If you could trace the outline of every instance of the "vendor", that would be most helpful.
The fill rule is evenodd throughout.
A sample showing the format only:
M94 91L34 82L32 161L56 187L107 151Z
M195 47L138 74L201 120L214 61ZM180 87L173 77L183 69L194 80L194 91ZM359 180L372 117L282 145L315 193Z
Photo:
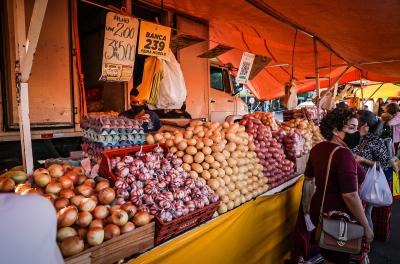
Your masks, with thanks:
M175 109L168 112L164 115L164 118L169 119L192 119L191 115L186 111L186 103L184 102L181 107L180 109Z
M135 88L133 88L130 93L130 101L131 109L121 113L120 116L123 116L132 119L141 120L145 120L144 124L143 125L144 132L151 132L158 131L161 127L161 122L158 116L155 112L148 110L147 111L146 105L136 99L139 94L139 91Z

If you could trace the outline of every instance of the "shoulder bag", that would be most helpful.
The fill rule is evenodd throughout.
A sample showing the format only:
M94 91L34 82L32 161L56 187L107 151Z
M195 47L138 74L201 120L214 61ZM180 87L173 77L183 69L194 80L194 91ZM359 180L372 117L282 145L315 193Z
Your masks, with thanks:
M319 223L317 231L316 238L319 242L319 246L325 249L340 252L353 254L357 254L361 252L362 241L364 234L364 227L358 224L352 223L345 219L334 219L323 216L323 210L325 199L326 192L332 159L334 153L341 147L337 146L332 152L329 157L326 173L326 177L322 202L320 210ZM357 191L358 189L358 183L357 185Z

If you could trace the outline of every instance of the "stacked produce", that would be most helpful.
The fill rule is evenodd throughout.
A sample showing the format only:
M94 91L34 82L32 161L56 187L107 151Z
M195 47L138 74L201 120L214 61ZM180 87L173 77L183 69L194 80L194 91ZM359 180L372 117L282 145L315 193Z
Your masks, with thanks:
M269 185L273 188L287 181L294 174L294 163L286 158L282 147L277 140L273 138L272 133L270 128L266 126L258 119L253 116L249 115L240 121L240 124L246 127L246 132L250 134L254 138L255 150L263 168L263 173L266 178Z
M17 184L22 183L26 181L28 177L26 173L20 169L22 169L23 168L16 167L0 175L0 193L3 192L13 192Z
M158 133L154 135L148 135L146 139L148 143L164 143L169 147L171 152L183 159L183 169L190 174L191 179L202 178L206 180L208 185L220 196L222 202L217 213L224 213L257 196L266 191L268 187L266 183L267 179L263 176L262 169L254 149L253 138L246 133L244 127L237 124L230 124L226 122L222 124L210 122L192 121L184 132L166 133Z
M122 205L111 205L115 203L115 192L106 179L98 182L85 176L82 168L78 167L72 168L67 165L62 165L55 164L46 169L39 169L34 172L32 185L28 182L22 183L16 186L15 192L23 195L28 194L39 194L49 199L53 204L57 212L58 227L57 238L62 253L66 257L76 254L82 251L87 247L100 245L104 241L134 230L135 228L149 223L152 217L148 213L144 212L138 211L136 206L129 203Z
M270 127L272 131L275 131L279 130L279 127L274 117L273 113L269 112L256 112L252 114L251 115L257 119L259 119L265 126Z
M325 140L320 131L319 127L312 122L309 122L309 127L312 132L313 135L312 138L313 143L311 144L314 146L324 141L326 141Z
M90 114L84 117L81 127L83 130L84 137L82 147L86 154L92 161L94 163L99 163L101 160L102 154L104 150L116 148L124 148L137 145L142 145L144 142L144 132L142 126L142 122L123 117L107 116L96 114Z
M124 204L126 200L130 200L138 209L159 217L164 222L168 222L174 219L204 207L219 200L219 196L207 185L205 180L200 178L193 179L189 177L189 173L185 171L182 166L182 160L171 153L165 153L163 147L157 146L151 152L145 153L141 151L137 152L134 156L116 157L111 159L111 167L117 177L115 184L117 190L118 204Z

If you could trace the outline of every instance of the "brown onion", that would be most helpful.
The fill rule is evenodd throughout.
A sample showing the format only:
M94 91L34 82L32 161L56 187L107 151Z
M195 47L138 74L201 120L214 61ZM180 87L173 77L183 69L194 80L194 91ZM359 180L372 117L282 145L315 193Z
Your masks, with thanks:
M74 228L70 227L62 227L64 228L60 228L57 232L57 239L58 241L62 241L67 238L69 237L73 237L78 235L77 231Z
M121 233L124 234L130 232L131 232L135 229L135 225L131 222L127 222L124 226L121 227Z
M85 240L86 240L87 232L88 230L84 228L80 228L79 230L78 228L78 235L80 239Z
M63 175L69 177L73 182L75 184L79 183L78 182L78 176L75 172L71 171L68 171Z
M89 198L84 198L80 203L79 209L82 211L92 212L95 208L97 204L93 199Z
M36 185L43 188L48 184L49 184L51 180L51 176L47 173L38 173L34 174L34 181Z
M78 213L78 218L76 222L77 225L81 227L85 227L89 226L93 219L92 213L85 211Z
M27 189L31 188L31 185L28 183L23 183L25 184L21 184L17 185L16 190L15 188L15 193L21 194Z
M130 220L134 215L135 215L137 211L137 207L134 205L133 205L129 202L126 203L121 206L121 209L127 212L129 217Z
M120 229L117 225L113 224L109 224L104 227L104 231L105 235L104 234L105 240L108 240L118 236L121 234L121 230Z
M15 182L10 178L0 178L0 192L10 192L14 190L15 186Z
M103 228L104 226L103 220L99 219L97 219L93 220L90 224L89 229L95 227L99 227Z
M103 229L99 227L95 227L90 229L89 229L87 233L87 241L89 245L94 246L100 245L104 240L104 229Z
M105 219L109 214L109 210L106 206L102 205L98 205L100 206L97 206L94 210L93 214L96 219Z
M46 174L50 175L50 174L48 170L44 168L39 168L35 170L33 174L33 176L34 176L38 174Z
M54 201L54 206L57 210L61 210L63 208L68 206L69 204L69 200L66 198L59 198Z
M110 208L110 213L114 213L113 212L120 209L121 207L121 205L112 205Z
M78 175L78 177L77 184L80 185L84 183L84 181L88 178L84 175Z
M114 211L111 216L112 218L113 223L119 226L123 226L124 225L128 222L129 218L127 212L121 209Z
M63 227L65 227L70 226L74 224L78 217L78 211L76 207L72 206L68 206L68 207L62 209L57 213L58 225L58 226Z
M72 166L69 164L62 164L63 171L66 172L72 170Z
M110 204L115 198L115 191L111 188L106 188L102 190L98 193L98 196L100 203L105 204Z
M74 255L84 250L84 244L83 240L82 240L77 237L70 237L65 239L61 242L60 248L64 257L66 257Z
M27 188L29 189L25 189L22 193L22 195L31 194L43 194L43 191L39 188Z
M61 183L60 183L54 182L56 183L49 183L46 187L45 191L47 192L45 193L52 193L57 194L62 190L62 186Z
M142 211L138 211L133 218L133 223L137 226L143 226L147 224L152 220L152 216L146 212Z
M50 166L49 166L47 170L49 171L50 176L55 177L53 178L58 178L64 175L64 171L62 166L58 164L54 164Z
M100 192L102 190L106 188L109 188L110 186L109 182L107 180L103 180L99 182L98 182L95 188L96 192Z
M53 204L56 198L56 195L55 194L47 193L49 194L44 194L43 197L47 199Z
M79 207L82 200L86 198L85 197L81 195L75 195L77 196L72 196L74 197L70 198L71 203L77 207Z
M96 201L96 205L98 202L98 196L96 195L92 195L88 198L94 199L92 200Z
M76 190L78 193L86 197L87 197L91 196L94 192L93 188L87 185L81 185L77 187Z
M108 224L113 224L112 216L111 215L109 216L105 219L105 223Z
M59 182L61 183L63 189L69 189L73 188L73 181L70 177L66 176L62 176L59 178Z
M78 175L84 175L85 173L84 169L81 167L75 167L71 170L74 172Z
M75 194L73 190L69 189L64 189L66 190L61 190L59 194L59 196L65 198L70 199L75 196Z
M87 179L82 183L89 186L93 188L94 188L96 187L96 183L94 179Z

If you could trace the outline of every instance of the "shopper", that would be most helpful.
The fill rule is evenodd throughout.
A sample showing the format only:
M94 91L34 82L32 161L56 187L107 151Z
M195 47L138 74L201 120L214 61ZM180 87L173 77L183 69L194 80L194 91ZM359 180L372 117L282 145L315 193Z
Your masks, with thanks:
M140 119L145 121L143 125L144 131L145 132L151 132L158 131L161 127L161 122L158 116L155 112L148 110L147 111L146 105L136 99L139 94L139 91L135 88L133 88L130 93L130 101L131 109L128 110L120 114L120 116L124 116L131 119Z
M398 148L400 141L400 118L399 105L396 103L391 103L386 106L386 112L392 116L392 119L387 122L388 125L392 127L393 140L396 156L398 152Z
M186 104L185 102L181 105L183 106L179 109L175 109L167 112L163 117L163 118L170 119L192 119L191 115L186 111Z
M23 196L15 194L0 194L0 249L1 263L8 264L30 263L31 264L53 264L64 263L58 246L56 242L57 224L56 214L53 206L47 199L37 195L25 195Z
M358 127L358 122L354 111L349 109L335 109L326 115L322 120L320 126L321 133L328 140L317 145L311 150L309 160L306 167L305 175L308 180L315 179L316 191L312 199L310 210L311 219L314 225L318 227L323 194L324 190L329 156L336 147L340 147L333 155L331 167L326 192L324 207L322 208L324 213L335 211L345 213L356 219L365 229L365 237L368 242L373 241L373 232L368 223L358 192L358 186L364 179L365 173L361 166L357 164L351 151L347 147L344 141L346 135L352 134L356 132ZM347 263L351 254L323 249L321 247L321 253L325 260L325 263Z

